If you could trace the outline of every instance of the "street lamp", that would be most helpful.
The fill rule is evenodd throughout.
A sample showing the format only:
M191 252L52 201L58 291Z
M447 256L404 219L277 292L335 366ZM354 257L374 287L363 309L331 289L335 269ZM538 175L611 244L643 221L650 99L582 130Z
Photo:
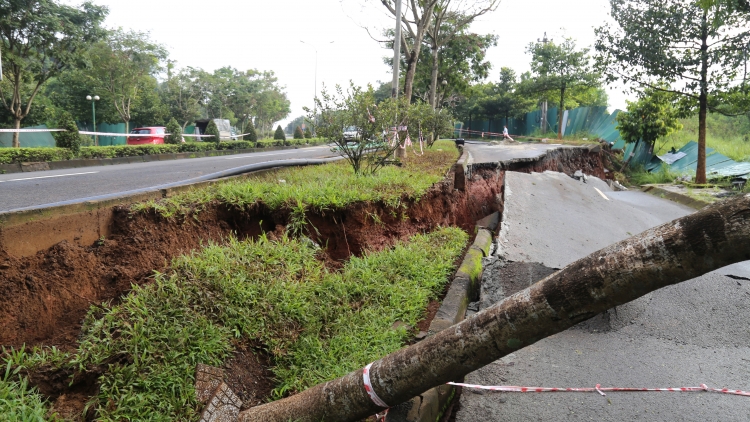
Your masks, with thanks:
M93 99L91 95L87 95L85 100L88 100L92 102L92 109L93 127L93 131L96 132L96 128L95 109L95 101L97 101L101 98L97 95L93 96ZM95 145L98 146L98 135L95 135Z
M300 40L301 43L311 46L315 52L315 60L314 83L314 98L313 96L314 104L314 117L317 121L317 105L315 101L315 97L317 96L317 62L318 52L316 47L311 43ZM330 41L328 44L334 43L334 41Z

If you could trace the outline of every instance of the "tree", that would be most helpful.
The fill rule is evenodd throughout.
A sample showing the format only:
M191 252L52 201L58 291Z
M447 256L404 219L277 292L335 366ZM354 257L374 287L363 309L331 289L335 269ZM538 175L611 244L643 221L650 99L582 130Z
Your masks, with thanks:
M307 139L311 139L312 137L312 133L309 127L306 127L304 133L304 138Z
M499 4L499 0L475 0L471 1L461 0L440 0L433 10L433 18L427 30L427 39L431 54L429 104L435 109L437 105L437 92L441 50L455 38L464 32L476 18L489 12L494 11Z
M595 316L604 311L631 301L655 290L693 278L733 263L745 261L750 247L750 197L743 195L662 225L588 255L470 318L443 330L415 344L392 353L372 363L368 374L372 390L385 404L395 406L439 385L462 379L466 375L500 358ZM340 378L323 383L287 398L247 409L239 414L239 422L260 421L275 422L290 421L353 421L360 420L384 409L373 402L363 386L363 369L359 368Z
M274 136L274 140L286 140L286 136L283 130L280 125L278 125L275 131Z
M408 100L404 97L396 99L389 98L376 105L374 90L369 84L366 90L354 85L350 81L350 88L345 91L337 85L333 94L329 93L324 85L319 96L315 98L317 112L320 113L315 134L334 144L337 152L348 160L355 174L375 174L400 146L396 141L384 142L383 135L393 124L397 127L406 126L408 117ZM357 128L359 142L352 142L344 136L345 129L352 126ZM309 120L315 118L314 110L306 108ZM399 121L394 121L394 116L398 116ZM401 138L406 134L400 133Z
M293 137L295 139L304 139L304 134L300 126L297 126L294 132Z
M198 70L189 67L181 70L175 75L171 75L171 68L172 64L170 63L170 72L168 72L168 79L160 85L159 91L162 101L169 109L170 115L178 120L182 128L185 128L188 124L201 116L201 110L200 101L201 93L198 85L196 81Z
M420 52L424 38L433 16L434 9L441 0L412 0L404 3L401 16L397 16L394 0L379 0L393 16L397 22L401 22L403 28L401 40L393 40L401 43L402 53L406 58L406 71L404 79L404 95L410 103L411 100L414 80L417 64L420 56Z
M490 84L490 88L485 97L479 100L479 104L481 112L484 116L491 120L498 118L503 118L506 125L510 117L518 117L532 110L536 104L535 100L518 91L518 81L515 73L511 68L503 67L500 72L500 78L498 83L494 84Z
M257 135L252 120L249 120L246 125L244 130L245 134L243 138L244 140L249 141L256 142L257 140Z
M217 149L219 149L220 141L221 141L220 137L220 133L218 127L213 119L209 121L206 130L205 135L210 135L205 138L208 142L212 142L216 143Z
M656 140L682 128L678 118L678 112L672 104L673 95L663 90L658 90L647 88L636 102L627 101L627 113L619 113L616 118L618 124L617 128L625 142L634 142L641 140L649 144L652 152Z
M178 144L182 143L182 128L175 118L173 116L169 121L166 126L166 131L168 134L165 138L165 143L170 144Z
M530 43L526 51L532 55L531 68L534 75L534 81L529 90L533 92L555 91L559 100L558 119L558 139L562 139L562 124L565 107L566 95L569 95L571 91L583 88L594 88L600 85L601 76L594 71L589 61L588 49L576 50L575 42L570 38L565 38L561 44L557 44L551 41L546 43Z
M90 53L91 61L91 67L88 73L91 78L99 83L102 89L108 92L111 101L119 116L126 123L126 131L129 131L129 123L132 117L131 110L143 97L144 91L153 89L153 75L161 69L159 62L167 57L166 50L161 46L151 41L148 34L134 31L126 32L120 29L111 33L106 42L100 42L93 46Z
M79 132L77 126L70 113L66 111L62 111L57 120L57 128L66 130L59 132L53 132L53 134L55 141L57 147L70 149L74 155L79 155L81 143Z
M30 112L35 98L44 84L64 70L80 63L82 59L82 52L104 34L100 26L107 14L107 8L88 2L76 7L59 4L53 0L24 1L20 0L5 0L0 3L0 35L3 65L3 80L0 84L0 101L13 117L15 129L19 129L22 121ZM13 137L13 147L20 147L19 134L15 133Z
M619 27L604 26L596 29L598 39L596 43L597 61L609 81L619 80L673 93L680 98L680 107L686 111L698 112L698 160L695 182L706 183L706 115L709 110L728 114L749 110L746 67L748 58L747 47L750 42L750 30L747 26L750 11L734 6L740 4L733 0L700 1L706 4L704 9L697 0L610 0L612 16ZM669 83L669 88L659 86L660 80Z

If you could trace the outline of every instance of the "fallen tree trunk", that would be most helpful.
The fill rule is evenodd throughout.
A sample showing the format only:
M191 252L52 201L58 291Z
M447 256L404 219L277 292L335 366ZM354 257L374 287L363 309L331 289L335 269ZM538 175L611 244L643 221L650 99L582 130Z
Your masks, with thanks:
M393 353L373 363L369 372L372 388L381 400L392 407L435 386L460 379L467 374L506 355L546 337L559 332L615 306L623 304L657 289L693 278L730 264L750 259L750 195L743 195L655 228L605 248L575 262L535 284L462 322L416 344ZM359 369L341 378L321 384L288 398L249 409L240 414L239 421L355 421L382 410L368 395L364 387L363 370Z

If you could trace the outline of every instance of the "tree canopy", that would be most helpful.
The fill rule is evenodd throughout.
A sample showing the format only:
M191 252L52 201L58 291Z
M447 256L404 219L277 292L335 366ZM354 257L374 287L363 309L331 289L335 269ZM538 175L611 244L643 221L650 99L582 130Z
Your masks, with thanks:
M699 118L698 145L699 143L696 183L706 183L706 115L709 110L726 113L747 111L750 107L746 82L747 47L750 42L750 30L746 24L750 19L750 12L742 8L736 0L610 0L612 16L618 25L614 27L602 26L596 30L598 37L596 45L597 61L609 81L619 80L679 95L681 109L684 114L697 111ZM668 87L660 86L663 81Z
M3 54L3 80L0 84L0 100L3 106L12 116L16 128L20 128L21 122L31 111L34 100L45 83L66 69L81 63L83 59L82 52L93 42L103 36L104 32L100 26L108 12L107 8L86 2L77 7L60 4L52 0L39 0L33 1L10 0L0 2L0 38ZM13 137L13 147L20 147L18 132Z

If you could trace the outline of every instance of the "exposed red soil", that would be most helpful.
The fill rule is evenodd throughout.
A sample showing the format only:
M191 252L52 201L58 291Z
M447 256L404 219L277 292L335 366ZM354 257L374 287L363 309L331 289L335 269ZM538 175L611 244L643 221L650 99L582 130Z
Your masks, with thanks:
M235 345L233 357L227 360L224 365L226 376L225 381L231 389L243 401L242 410L265 403L275 386L272 372L268 369L272 366L269 358L263 349L243 342Z

